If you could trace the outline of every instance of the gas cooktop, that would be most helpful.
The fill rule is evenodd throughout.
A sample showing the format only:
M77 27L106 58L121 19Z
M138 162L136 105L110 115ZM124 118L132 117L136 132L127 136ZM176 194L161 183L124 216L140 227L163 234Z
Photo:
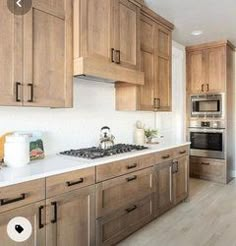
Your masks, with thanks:
M112 147L108 149L105 150L97 147L86 148L80 149L73 149L61 152L59 153L62 155L76 157L80 158L93 159L105 157L114 155L119 154L136 151L140 151L143 150L148 149L147 147L139 145L119 144L117 144Z

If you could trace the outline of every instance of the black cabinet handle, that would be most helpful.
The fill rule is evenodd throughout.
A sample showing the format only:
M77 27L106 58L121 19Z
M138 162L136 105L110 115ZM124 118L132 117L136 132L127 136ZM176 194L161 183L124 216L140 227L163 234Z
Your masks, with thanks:
M154 98L154 103L153 107L154 105L154 110L156 110L160 109L160 98Z
M115 49L113 47L111 50L111 62L114 63L115 62L114 57Z
M116 64L120 64L121 62L121 54L120 50L116 50L116 56L117 60L116 58Z
M39 209L39 229L41 229L45 226L44 225L42 222L42 212L44 208L44 206L40 206Z
M16 82L16 102L21 102L21 99L19 97L19 88L22 84L20 82Z
M54 210L54 215L52 221L51 219L51 223L54 223L52 224L57 223L57 202L52 202L51 205L53 206Z
M207 84L207 92L209 92L209 84Z
M129 165L128 164L127 169L132 169L137 167L137 163L132 164L134 165Z
M28 87L30 87L30 93L31 95L29 100L27 101L29 102L33 102L34 100L34 87L32 83L30 83L29 82Z
M162 156L162 159L166 159L170 158L170 157L169 153L168 155Z
M72 182L69 181L67 182L66 183L68 187L72 186L83 183L84 181L83 177L82 179L81 177L78 181Z
M135 176L127 178L127 180L126 178L127 182L129 182L133 181L137 179L137 178L136 174Z
M202 84L201 87L201 91L204 92L204 84Z
M135 204L133 207L126 209L126 212L129 213L137 209L137 206Z
M0 202L0 206L2 206L17 202L24 200L26 197L26 195L27 194L23 193L20 195L21 196L13 199L1 199Z
M185 154L186 152L186 150L182 151L180 151L179 154Z
M201 162L201 165L204 165L209 166L211 164L209 163Z

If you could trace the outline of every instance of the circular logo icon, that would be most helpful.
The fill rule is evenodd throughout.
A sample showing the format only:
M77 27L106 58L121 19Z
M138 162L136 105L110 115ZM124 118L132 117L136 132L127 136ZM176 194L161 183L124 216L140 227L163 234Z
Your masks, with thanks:
M27 13L31 9L32 5L32 0L7 0L7 5L9 10L15 15L23 15Z
M23 242L27 240L31 237L32 233L32 226L29 220L23 217L16 217L12 219L11 219L8 224L7 227L7 233L8 235L11 239L12 240L16 242Z

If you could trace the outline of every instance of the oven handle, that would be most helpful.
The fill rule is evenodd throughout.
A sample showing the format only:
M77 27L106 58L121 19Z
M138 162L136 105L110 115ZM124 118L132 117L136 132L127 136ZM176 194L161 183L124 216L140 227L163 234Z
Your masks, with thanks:
M202 128L189 128L189 132L193 132L198 133L196 132L205 133L223 133L223 134L225 133L225 129L216 129Z

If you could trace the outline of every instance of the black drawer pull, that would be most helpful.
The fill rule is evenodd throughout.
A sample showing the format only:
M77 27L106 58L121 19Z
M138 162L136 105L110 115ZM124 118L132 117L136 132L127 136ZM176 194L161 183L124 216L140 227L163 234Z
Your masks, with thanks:
M137 163L133 163L135 164L129 165L128 164L127 169L132 169L137 167Z
M137 178L136 174L135 176L127 178L127 180L126 178L127 182L129 182L133 181L137 179Z
M121 54L120 50L116 50L116 56L117 60L116 58L116 64L120 64L121 62Z
M44 206L40 206L39 209L39 229L41 229L45 226L44 225L42 222L42 212L44 208Z
M113 47L111 50L111 62L114 63L115 63L114 57L115 49Z
M168 155L162 156L162 159L166 159L170 158L170 157L169 153Z
M19 88L22 84L20 82L16 82L16 102L21 102L21 99L19 97Z
M209 166L211 164L209 163L201 162L201 165L204 165Z
M31 95L29 100L27 101L30 102L34 102L34 86L31 82L30 84L29 82L28 87L30 87L30 91Z
M68 187L72 186L83 183L84 181L83 177L82 179L81 177L78 181L72 182L68 182L70 181L66 182L66 183Z
M179 154L185 154L186 152L186 150L182 151L180 151Z
M137 206L135 204L133 207L126 209L126 212L129 213L137 209Z
M54 215L52 221L51 219L51 223L54 223L52 224L57 223L57 202L52 202L51 205L53 206L54 210Z
M24 193L23 193L20 195L21 196L13 199L1 199L0 202L1 207L2 206L17 202L24 200L26 198L26 194Z

